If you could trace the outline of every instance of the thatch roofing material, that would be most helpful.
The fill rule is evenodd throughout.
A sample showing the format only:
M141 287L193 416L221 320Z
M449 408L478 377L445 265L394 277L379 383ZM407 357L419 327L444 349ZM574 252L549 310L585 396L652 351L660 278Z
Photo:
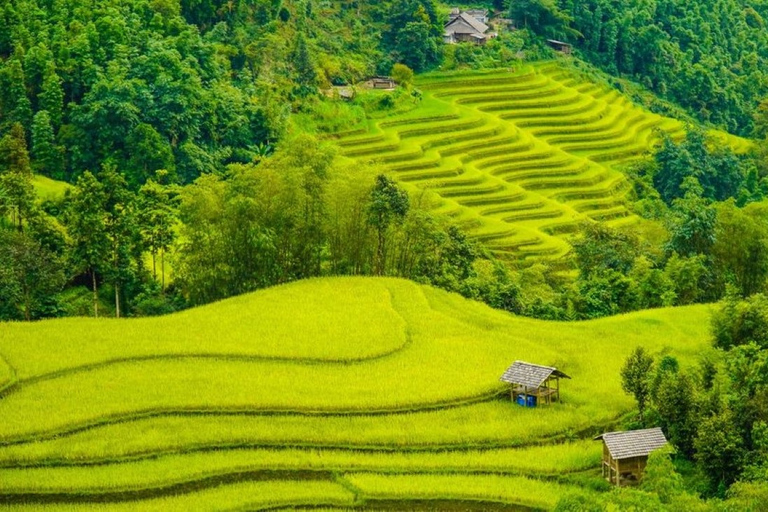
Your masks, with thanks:
M595 440L602 439L605 443L610 453L612 458L617 460L635 457L647 456L653 451L666 445L667 441L661 429L657 427L648 429L605 433L599 436L595 437Z
M520 384L526 386L537 388L552 375L563 378L571 378L555 368L533 364L521 361L515 361L503 374L500 380L511 384Z

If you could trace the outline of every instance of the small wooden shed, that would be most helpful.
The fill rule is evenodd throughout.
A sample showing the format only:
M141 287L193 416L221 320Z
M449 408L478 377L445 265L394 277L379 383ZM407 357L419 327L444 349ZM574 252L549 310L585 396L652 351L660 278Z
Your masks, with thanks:
M557 51L568 55L572 53L572 45L568 43L552 39L547 40L548 45Z
M393 78L386 76L374 76L369 79L370 86L375 89L392 89L396 88L396 84Z
M640 481L650 453L666 445L667 441L661 429L657 427L648 429L603 433L593 439L603 441L603 455L602 474L607 481L618 486L635 484Z
M572 378L553 367L539 365L522 361L515 361L501 376L500 380L511 385L511 399L522 405L530 407L545 404L549 405L554 402L560 401L559 388L559 378Z

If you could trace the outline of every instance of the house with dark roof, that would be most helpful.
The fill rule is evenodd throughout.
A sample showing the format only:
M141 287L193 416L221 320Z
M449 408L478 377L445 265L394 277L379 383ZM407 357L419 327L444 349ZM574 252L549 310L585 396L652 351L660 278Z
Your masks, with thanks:
M516 360L501 376L500 380L511 385L511 399L521 405L531 407L560 401L559 384L560 378L572 378L553 367L544 366Z
M638 483L647 464L648 457L650 453L664 446L668 443L661 429L657 427L648 429L604 433L593 439L603 441L603 457L602 474L607 481L618 486Z
M454 16L453 13L445 26L444 38L444 42L451 44L459 42L472 42L476 44L484 44L490 38L495 37L495 34L489 33L489 27L481 21L467 12L461 12Z
M449 20L452 20L459 16L463 12L465 12L479 21L487 25L489 22L489 11L486 9L470 9L463 11L462 10L457 7L451 9L449 16Z
M565 42L552 39L548 39L547 44L552 48L561 53L568 55L572 54L572 45Z

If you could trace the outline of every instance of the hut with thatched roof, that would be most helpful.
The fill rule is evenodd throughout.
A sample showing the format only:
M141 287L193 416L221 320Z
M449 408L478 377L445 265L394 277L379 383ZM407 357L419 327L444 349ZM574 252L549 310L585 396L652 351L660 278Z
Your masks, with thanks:
M635 484L640 481L650 453L666 445L668 441L659 427L647 429L604 433L593 439L603 441L603 457L602 474L607 481L618 486Z
M512 400L523 406L532 407L543 404L549 404L560 401L559 378L572 378L553 367L544 366L516 360L501 376L500 380L511 385L511 396Z

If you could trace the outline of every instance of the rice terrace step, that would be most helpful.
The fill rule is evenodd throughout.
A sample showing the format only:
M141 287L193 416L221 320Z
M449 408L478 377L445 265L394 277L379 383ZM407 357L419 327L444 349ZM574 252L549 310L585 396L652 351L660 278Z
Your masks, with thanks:
M470 234L483 241L495 253L511 259L558 259L570 250L569 237L582 222L608 222L621 217L623 224L632 223L635 216L622 204L627 190L621 167L648 153L663 132L680 139L686 130L682 122L655 114L636 106L616 91L592 82L554 61L521 65L517 68L478 72L430 73L417 77L416 84L423 92L423 108L443 115L419 117L418 111L373 123L369 136L339 134L336 140L345 156L363 161L376 161L408 187L429 190L434 208L452 212L453 216L475 219ZM483 208L479 197L516 197L522 194L541 205L541 212L530 211L523 215L498 216ZM743 151L748 144L740 138L717 132L717 136L727 141L736 151ZM535 240L540 249L536 254L517 249L522 241ZM595 200L611 202L611 212L600 206L590 209ZM489 240L488 232L509 233ZM466 176L471 176L472 186L465 186Z
M687 363L708 344L708 306L653 310L582 323L559 323L518 317L441 290L394 278L322 278L291 283L166 316L136 319L70 318L4 325L0 332L1 377L12 384L0 392L0 510L158 510L230 509L421 510L550 510L563 494L579 488L565 477L600 467L601 447L588 438L596 428L612 425L634 405L630 397L619 392L619 368L634 345L641 342L654 351L665 349ZM554 360L572 379L561 385L558 405L535 409L511 406L508 389L498 378L513 360ZM676 332L675 348L666 347L666 332ZM585 346L581 341L598 330L602 335ZM296 316L279 314L304 303Z

